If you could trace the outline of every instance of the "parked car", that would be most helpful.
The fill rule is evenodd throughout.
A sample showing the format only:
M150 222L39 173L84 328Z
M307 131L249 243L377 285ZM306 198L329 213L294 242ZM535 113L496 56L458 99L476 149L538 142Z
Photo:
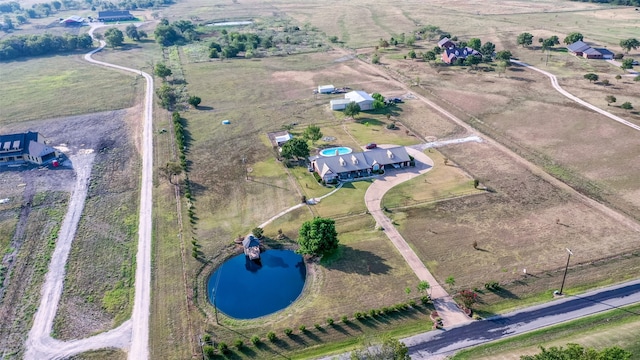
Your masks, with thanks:
M377 144L373 143L370 143L366 145L365 148L368 149L373 149L377 147Z
M401 103L404 101L400 98L393 98L389 100L393 101L395 103Z

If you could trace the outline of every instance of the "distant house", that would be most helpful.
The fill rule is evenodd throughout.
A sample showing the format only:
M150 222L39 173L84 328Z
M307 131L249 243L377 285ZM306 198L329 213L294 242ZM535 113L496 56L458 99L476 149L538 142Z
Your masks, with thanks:
M107 11L99 11L97 20L103 22L120 21L135 20L136 18L127 10L111 10Z
M0 166L7 165L25 163L43 164L58 157L59 153L53 148L45 144L45 138L36 132L28 132L26 133L0 135Z
M79 26L85 23L86 19L79 16L74 15L69 17L65 19L60 20L60 24L67 26Z
M287 131L276 131L278 132L273 132L267 133L267 135L273 147L280 147L286 142L292 139L294 137Z
M574 43L567 46L568 51L572 54L576 56L581 56L588 59L614 59L614 54L610 51L604 48L594 48L582 41L578 41Z
M341 180L351 180L363 177L371 176L372 172L391 167L396 168L406 167L410 165L411 159L403 146L384 149L379 148L363 151L365 152L354 152L344 155L337 155L326 157L323 156L310 158L311 164L311 169L317 173L325 182L331 182Z
M455 47L455 45L448 37L444 37L439 41L437 45L441 48L446 49L446 48Z
M323 85L318 87L317 92L321 94L328 94L332 93L335 89L336 88L332 85Z
M363 91L352 91L345 94L345 99L349 100L352 102L356 102L360 107L361 111L372 110L373 106L374 99L367 93Z
M442 61L448 64L452 64L458 59L465 59L470 56L482 56L479 52L469 47L459 48L454 46L454 47L445 48L441 56Z
M249 234L242 242L245 255L251 260L255 260L260 258L260 244L259 239L255 238L253 234Z

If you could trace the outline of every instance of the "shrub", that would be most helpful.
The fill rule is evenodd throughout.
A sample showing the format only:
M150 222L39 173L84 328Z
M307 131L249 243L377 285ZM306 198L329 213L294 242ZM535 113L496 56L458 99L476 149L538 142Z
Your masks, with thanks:
M424 297L423 295L420 299L423 304L427 304L431 301L430 300L429 296L425 295Z
M273 342L277 339L277 335L272 331L271 331L267 333L267 339L272 342Z
M289 336L292 335L293 331L291 328L285 328L284 331L285 335Z
M395 123L390 123L386 125L386 128L391 130L396 129L396 127Z
M304 333L305 331L306 333L306 326L304 325L300 325L299 328L300 332Z
M354 315L355 319L362 319L364 316L362 312L355 312Z
M496 281L491 281L484 284L485 289L492 291L494 291L500 289L500 286L498 282Z
M314 326L317 330L321 330L322 328L322 326L320 324L316 323L315 322Z
M373 309L369 310L369 316L371 317L375 317L377 315L378 311L376 309Z
M411 300L410 299L409 304L411 307L415 307L416 306L416 302L415 300Z
M333 325L334 323L334 319L332 318L327 318L326 322L327 322L328 325Z
M228 346L225 342L220 342L217 347L219 351L223 353L227 353L229 351Z
M253 235L257 238L259 239L262 238L264 232L262 228L258 227L255 227L252 231Z
M303 204L307 202L307 199L305 195L302 195L301 198L301 203L303 203Z
M380 311L381 313L385 315L389 313L392 310L388 307L383 307Z
M209 334L204 334L202 339L204 343L209 344L211 344L211 335Z
M252 336L250 340L253 345L258 345L261 341L259 337L255 335L253 336Z
M205 345L204 347L203 345L203 352L206 358L213 358L215 355L215 349L213 346L209 345Z
M241 339L237 339L234 341L234 345L237 349L241 349L244 345L243 341Z
M349 321L347 316L345 315L341 317L342 324L343 323L347 323Z

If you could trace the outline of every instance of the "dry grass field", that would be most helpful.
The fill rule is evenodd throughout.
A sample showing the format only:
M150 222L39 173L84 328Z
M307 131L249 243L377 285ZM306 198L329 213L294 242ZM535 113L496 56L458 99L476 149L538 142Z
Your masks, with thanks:
M436 25L465 41L473 36L496 43L497 50L510 49L518 58L556 73L565 89L603 108L605 92L616 95L618 102L636 102L640 94L630 79L614 81L620 71L608 64L578 59L556 50L548 58L539 50L516 47L516 36L525 30L539 37L581 31L589 42L619 52L618 40L636 35L640 19L632 9L573 2L512 0L492 4L479 0L453 3L443 0L390 2L336 1L321 4L286 0L234 2L187 0L156 11L160 17L204 22L233 19L286 20L338 37L343 49L329 49L327 40L318 52L247 60L211 61L202 56L202 45L161 50L150 41L98 53L96 58L150 71L154 63L164 60L185 83L187 94L202 97L201 109L183 111L187 134L187 155L195 219L189 223L184 197L177 208L173 188L160 175L155 179L154 266L150 349L152 358L182 359L199 356L198 337L206 331L229 343L275 330L281 340L232 352L236 358L304 357L303 348L352 346L364 334L394 331L407 334L429 328L424 308L401 315L328 327L324 320L406 301L405 286L415 287L416 278L367 213L362 200L368 182L350 184L316 206L299 208L266 227L265 235L273 240L280 229L288 239L295 239L300 224L316 215L336 217L342 247L334 257L309 265L309 280L300 300L280 313L252 321L238 321L221 315L221 326L216 325L202 287L210 271L237 250L231 240L306 197L319 197L331 190L317 185L305 167L287 169L267 143L265 133L295 123L292 132L299 135L308 124L315 124L334 141L318 141L317 147L344 145L356 149L370 142L408 144L467 135L464 130L407 94L407 86L419 78L421 86L412 88L581 191L632 215L640 212L640 184L634 179L639 169L636 134L559 96L542 75L512 66L504 75L461 68L434 68L422 62L401 59L407 47L382 52L382 75L351 55L368 58L379 39L409 33L424 25ZM454 275L457 289L479 287L489 280L501 281L506 291L482 295L481 311L488 313L536 300L557 286L566 246L576 253L568 281L569 292L625 279L640 271L636 234L534 175L489 144L468 143L444 148L433 154L441 163L446 156L454 166L438 166L429 174L391 191L384 201L391 211L400 229L439 280ZM126 126L116 131L107 126L105 137L123 136L98 157L81 230L70 259L69 275L55 333L65 339L107 329L125 319L129 310L136 208L137 158ZM26 120L125 108L138 101L140 79L85 64L75 55L6 63L0 69L7 95L0 99L0 124L15 124ZM406 98L388 120L384 114L362 114L353 121L328 110L328 100L341 95L314 95L311 90L326 83ZM157 108L154 117L156 167L177 159L169 113ZM11 308L11 319L20 318L6 346L19 353L20 334L24 334L36 299ZM0 208L0 234L12 234L19 225L15 218L20 209L13 203ZM473 177L496 191L432 203L434 199L471 193ZM596 72L613 83L607 88L581 79L585 72ZM51 233L46 222L30 223L26 231L42 237ZM640 123L639 116L611 105L612 112ZM122 357L116 352L87 354L84 358ZM416 52L433 48L433 41L417 41ZM41 209L65 207L56 196ZM269 240L272 247L291 247L293 242ZM101 260L89 264L82 260L91 251ZM202 254L198 260L191 257L192 240ZM389 131L384 126L395 119L401 130ZM285 338L283 328L296 328L294 337ZM5 197L20 198L21 189L13 189ZM0 180L16 181L15 175L0 174ZM37 221L45 215L35 210L31 214ZM296 330L301 324L311 330L303 334ZM12 303L3 300L0 309L9 309ZM23 291L36 293L35 284Z
M443 148L443 153L462 167L496 192L445 201L428 206L394 211L393 216L405 238L410 242L435 276L441 281L452 275L456 280L456 289L469 288L482 288L485 282L496 281L507 284L505 293L499 294L504 300L526 298L558 287L566 255L564 249L569 248L574 251L573 264L590 265L579 269L578 274L569 276L569 287L581 287L590 284L625 280L634 273L630 270L640 267L640 259L636 243L637 233L623 226L596 210L583 204L573 196L552 186L547 182L535 176L500 152L485 144L469 143ZM599 270L591 265L606 256L621 256L635 253L624 265L624 275ZM499 297L488 296L486 303L500 302ZM473 248L473 241L478 243L478 251ZM527 270L527 276L523 276L523 269Z

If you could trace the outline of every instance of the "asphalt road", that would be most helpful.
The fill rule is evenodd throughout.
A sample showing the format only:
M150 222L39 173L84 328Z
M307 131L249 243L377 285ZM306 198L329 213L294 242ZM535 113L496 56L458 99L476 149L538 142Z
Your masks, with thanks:
M501 315L442 331L433 331L401 340L408 346L412 359L430 359L444 355L451 355L456 351L472 346L524 333L537 329L576 319L604 311L635 303L640 302L640 279L630 282L576 296L571 296L548 303L507 314Z

